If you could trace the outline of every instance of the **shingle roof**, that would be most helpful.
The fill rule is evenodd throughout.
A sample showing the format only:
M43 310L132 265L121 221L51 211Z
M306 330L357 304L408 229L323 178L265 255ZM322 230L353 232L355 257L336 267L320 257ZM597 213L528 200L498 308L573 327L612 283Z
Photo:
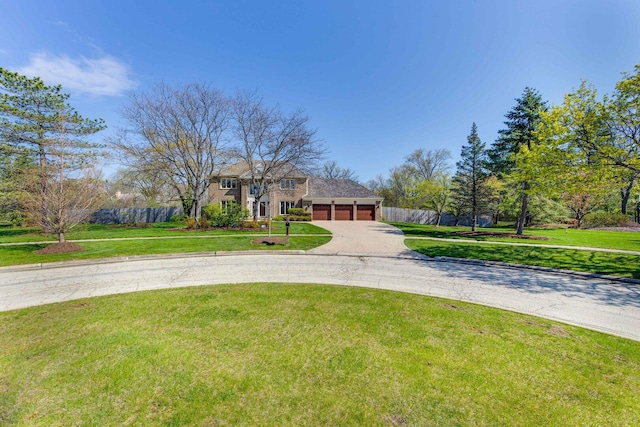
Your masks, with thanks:
M370 198L380 200L383 199L363 186L350 179L341 179L329 178L311 177L309 180L309 189L306 198Z
M248 163L244 161L241 161L236 163L228 165L220 171L219 176L238 177L242 179L247 179L251 178L250 169ZM303 172L296 168L292 166L287 165L283 165L282 168L287 168L285 175L285 177L290 178L303 178L307 176ZM259 167L261 162L255 160L254 166ZM257 173L256 176L260 176L262 174Z

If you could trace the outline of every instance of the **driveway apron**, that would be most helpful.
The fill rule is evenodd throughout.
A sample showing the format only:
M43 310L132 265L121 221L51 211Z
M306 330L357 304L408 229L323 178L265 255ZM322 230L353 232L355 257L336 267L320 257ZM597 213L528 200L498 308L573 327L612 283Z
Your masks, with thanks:
M332 240L323 246L307 251L312 254L324 254L347 255L404 257L418 258L422 256L404 246L404 235L402 231L395 227L384 223L371 221L313 221L315 225L329 230L333 235Z

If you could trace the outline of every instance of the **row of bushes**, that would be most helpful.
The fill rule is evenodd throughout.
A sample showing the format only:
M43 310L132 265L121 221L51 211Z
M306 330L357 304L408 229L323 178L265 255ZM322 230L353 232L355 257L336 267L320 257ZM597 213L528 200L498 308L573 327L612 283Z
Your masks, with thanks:
M582 227L585 228L610 227L622 227L627 225L631 220L630 216L624 214L618 213L596 212L589 214L585 216L582 222Z
M210 204L203 208L201 218L190 218L185 215L175 216L171 218L171 222L184 222L187 229L206 228L216 227L217 228L253 228L258 229L268 225L268 220L247 220L250 216L249 210L236 203L230 203L225 207L215 204ZM294 217L302 219L297 219L289 218L292 220L310 220L310 214L308 219L303 219L308 215L297 215ZM275 217L274 220L279 220ZM304 213L304 210L300 209Z
M312 218L311 213L307 212L302 208L289 208L287 216L280 215L273 218L276 221L285 221L288 215L289 221L311 221Z

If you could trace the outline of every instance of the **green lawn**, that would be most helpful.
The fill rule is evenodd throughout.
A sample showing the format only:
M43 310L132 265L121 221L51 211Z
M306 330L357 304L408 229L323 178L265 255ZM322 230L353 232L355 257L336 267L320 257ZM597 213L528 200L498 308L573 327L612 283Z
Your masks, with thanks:
M484 241L498 241L541 244L592 247L640 251L640 232L625 232L594 230L568 229L543 229L527 228L523 234L527 235L547 237L549 240L535 240L487 237L472 237L453 234L458 231L469 231L471 227L455 227L412 224L406 223L390 223L402 230L408 236L475 240ZM478 231L498 232L514 234L513 228L501 227L493 227L491 228L479 228Z
M517 264L538 266L568 270L635 278L640 279L640 256L605 252L535 247L530 247L490 244L483 244L414 239L409 238L404 241L409 248L430 257L444 256L449 257L503 262Z
M86 250L64 254L38 255L33 252L48 245L44 244L34 244L10 246L0 246L0 266L5 266L71 260L90 259L123 256L132 256L156 254L167 254L201 252L264 250L308 250L326 243L330 240L331 236L300 236L290 237L289 247L283 244L269 245L251 243L257 237L247 236L241 233L233 236L201 237L187 234L182 238L142 240L98 240L79 243Z
M79 243L85 250L65 254L39 255L34 252L43 248L55 240L54 236L41 234L38 228L0 228L0 243L14 243L35 242L39 243L10 246L0 246L0 266L54 262L59 261L142 255L204 252L263 250L308 250L326 243L331 239L329 231L309 223L291 222L289 245L279 244L271 245L251 243L256 239L256 235L267 235L267 230L218 230L194 231L177 228L182 224L170 223L157 223L142 227L88 224L79 226L65 235L67 240L93 240ZM283 222L274 222L271 231L274 236L284 238L286 228ZM135 239L140 237L144 240L105 240L108 239Z
M640 251L640 233L593 230L559 229L525 229L525 235L544 236L549 240L535 240L479 236L473 237L455 234L459 231L470 231L470 227L456 227L423 225L404 223L391 223L403 231L406 236L405 244L411 249L431 257L441 256L539 266L560 269L635 278L640 278L640 256L593 250L583 250L545 247L492 244L485 242L497 242L520 243L530 245L546 245L583 246L601 249L610 249ZM513 234L513 229L504 227L479 228L478 231L506 233ZM433 239L454 239L461 242L453 242ZM470 243L462 240L475 240L482 243ZM428 237L432 239L419 239L419 237Z
M183 223L154 223L147 226L137 227L122 225L113 225L93 224L79 225L65 235L67 240L101 239L110 238L159 237L191 236L202 235L227 235L250 234L266 234L268 230L245 230L241 231L233 230L209 230L205 231L193 230L185 230ZM6 228L0 228L0 243L56 241L58 236L41 234L39 228ZM291 222L290 234L328 234L326 230L309 223L299 222ZM283 222L273 222L272 229L272 234L286 234L286 228Z
M398 426L419 425L640 425L640 343L541 319L464 303L379 290L310 285L251 284L177 289L108 296L0 313L0 425L275 425Z

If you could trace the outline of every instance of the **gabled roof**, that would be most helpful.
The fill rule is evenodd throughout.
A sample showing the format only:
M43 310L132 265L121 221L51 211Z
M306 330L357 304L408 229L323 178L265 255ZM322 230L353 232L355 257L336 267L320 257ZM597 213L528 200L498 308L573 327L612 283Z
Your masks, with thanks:
M241 161L236 163L228 165L220 170L219 176L226 177L237 177L241 179L250 179L252 175L249 165L246 161ZM279 169L283 169L283 177L290 178L305 178L308 176L297 168L289 164L282 164ZM254 168L259 169L264 162L256 160L254 163ZM259 178L263 176L261 170L257 170L253 176Z
M321 198L325 199L334 198L347 198L383 200L383 199L362 185L350 179L323 178L317 177L310 177L308 183L308 193L303 199Z

